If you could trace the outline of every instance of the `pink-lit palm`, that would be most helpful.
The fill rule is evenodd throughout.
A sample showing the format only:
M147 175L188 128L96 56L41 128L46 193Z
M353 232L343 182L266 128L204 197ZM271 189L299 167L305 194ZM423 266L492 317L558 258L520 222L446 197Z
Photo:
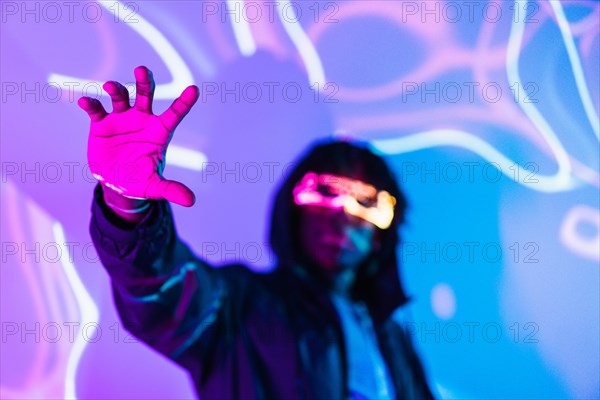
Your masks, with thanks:
M128 90L118 82L110 81L105 83L103 88L111 97L113 109L112 113L107 113L99 100L82 96L77 103L88 114L91 120L90 132L88 142L88 161L92 173L104 185L129 198L150 199L159 200L164 199L185 206L192 206L195 201L195 196L189 188L180 182L164 179L162 175L164 167L167 147L176 128L198 99L199 93L197 86L188 86L162 115L153 115L152 104L155 86L152 74L146 67L140 66L135 69L136 87L136 97L134 106L130 106Z

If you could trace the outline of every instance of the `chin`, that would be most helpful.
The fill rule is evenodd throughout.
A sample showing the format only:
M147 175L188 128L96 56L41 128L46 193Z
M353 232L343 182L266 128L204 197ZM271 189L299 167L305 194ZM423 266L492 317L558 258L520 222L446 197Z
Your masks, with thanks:
M314 261L317 267L324 272L325 272L330 275L335 274L342 270L344 268L339 263L337 260L326 259L322 258L318 258L314 260Z

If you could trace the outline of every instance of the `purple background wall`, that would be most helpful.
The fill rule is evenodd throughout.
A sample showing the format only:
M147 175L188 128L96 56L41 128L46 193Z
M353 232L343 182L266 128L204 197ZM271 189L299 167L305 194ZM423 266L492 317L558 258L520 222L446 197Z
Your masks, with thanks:
M312 140L338 134L371 142L392 165L410 201L408 224L401 230L406 244L397 250L404 262L401 274L414 298L409 325L434 387L443 398L600 398L599 281L600 242L598 119L600 78L599 4L594 1L472 1L310 1L275 1L184 1L119 2L2 2L1 49L1 288L0 394L2 398L181 398L194 396L186 373L126 335L114 311L108 279L91 246L88 229L93 181L85 163L89 118L75 105L82 92L100 99L110 111L109 99L98 89L107 79L132 84L134 67L148 65L157 81L154 111L162 112L188 83L201 87L201 99L174 134L165 175L190 185L198 199L191 210L174 206L178 231L194 249L216 265L242 258L261 271L273 264L266 237L271 195L290 165Z

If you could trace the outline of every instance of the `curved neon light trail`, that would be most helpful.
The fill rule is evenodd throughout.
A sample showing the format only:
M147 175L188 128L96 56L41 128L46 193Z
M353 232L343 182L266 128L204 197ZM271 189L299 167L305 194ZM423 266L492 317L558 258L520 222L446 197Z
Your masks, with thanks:
M325 86L325 73L318 53L313 44L302 28L295 13L293 12L292 22L283 16L284 9L293 10L289 0L281 0L276 2L279 13L280 20L286 32L289 36L294 45L298 51L305 65L308 74L309 84L312 85L316 84L319 91Z
M208 160L206 155L201 152L187 148L170 144L167 150L166 160L166 164L195 171L199 171L203 170Z
M230 18L235 39L242 54L247 57L252 56L256 51L256 47L249 24L244 15L243 1L239 0L227 0L226 5L227 3L228 12L235 15L235 18ZM239 15L235 14L235 10L240 6L241 6Z
M371 140L371 143L377 151L386 154L393 154L414 151L444 145L451 145L461 147L472 151L488 161L498 164L500 171L505 175L516 182L531 189L544 192L568 191L578 186L582 183L573 177L569 157L552 128L533 104L519 101L521 109L537 128L550 147L556 158L559 171L554 175L536 175L537 182L527 182L516 179L514 175L508 173L515 164L519 176L532 173L511 160L491 145L473 134L459 130L447 129L431 130L410 135L406 137L391 139ZM509 81L521 83L518 67L520 53L524 30L524 21L516 15L513 19L507 50L506 68ZM515 13L519 6L527 5L527 0L515 0ZM574 57L571 62L578 66L578 58ZM573 37L568 34L566 39ZM574 72L578 68L574 66Z
M564 218L559 231L559 236L564 246L581 257L596 261L600 261L600 253L598 250L600 247L600 210L583 204L578 204L568 210ZM595 235L591 236L585 236L581 234L578 228L579 224L588 224L594 226Z
M516 177L531 175L531 170L524 169L488 143L475 135L463 131L450 129L442 129L416 133L408 136L394 139L370 140L371 145L379 152L383 154L394 154L403 153L447 145L460 147L472 151L491 163L497 164L498 168L504 175L518 183L531 189L546 192L554 192L564 190L569 190L575 187L576 180L570 180L566 182L557 182L556 176L549 176L535 175L536 182L528 182ZM517 173L513 173L516 168Z
M91 323L97 324L99 317L99 312L97 306L87 291L78 274L73 263L66 257L61 257L61 262L63 269L78 302L81 318L81 326ZM73 344L72 349L68 356L67 367L65 377L65 399L76 399L76 372L85 347L87 343L83 335L79 334ZM52 227L56 242L61 248L62 254L68 254L64 232L62 226L59 222L55 222Z
M585 112L597 138L600 139L600 122L599 117L595 110L588 87L578 53L576 49L570 28L560 1L556 0L551 0L550 4L556 16L557 23L561 33L567 52L568 56L573 72L576 84Z
M558 173L553 177L554 181L548 189L559 189L572 188L571 183L572 178L570 161L566 152L555 133L549 124L534 105L524 100L517 102L527 116L538 129L540 133L545 139L555 156L558 164ZM515 14L512 25L509 38L507 51L506 66L509 82L517 82L521 85L521 79L519 71L519 60L524 31L524 20ZM528 0L515 0L515 11L519 7L527 5Z
M169 83L157 85L154 98L160 100L177 98L182 89L194 83L193 75L182 58L171 44L159 30L137 13L135 16L137 20L134 24L124 20L127 15L127 9L120 1L115 1L99 0L98 3L124 22L146 40L149 46L153 48L165 64L172 77L172 81ZM58 84L64 90L72 90L82 94L83 87L90 86L101 87L102 83L97 81L54 73L48 76L48 83ZM134 98L135 94L133 87L128 87L130 97Z

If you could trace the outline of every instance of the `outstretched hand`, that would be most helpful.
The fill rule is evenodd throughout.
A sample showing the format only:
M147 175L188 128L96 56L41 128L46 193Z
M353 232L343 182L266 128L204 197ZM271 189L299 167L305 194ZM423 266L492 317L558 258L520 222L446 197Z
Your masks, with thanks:
M180 182L164 179L162 175L165 163L166 151L175 129L199 98L199 90L195 85L188 86L166 111L157 116L151 112L155 86L151 71L143 66L135 68L136 88L135 104L131 108L127 89L118 82L108 81L102 87L111 97L113 109L112 113L107 113L100 101L89 97L81 97L77 104L90 115L91 123L88 144L88 161L92 173L103 185L126 197L140 199L166 200L188 207L195 203L194 193L186 186Z

